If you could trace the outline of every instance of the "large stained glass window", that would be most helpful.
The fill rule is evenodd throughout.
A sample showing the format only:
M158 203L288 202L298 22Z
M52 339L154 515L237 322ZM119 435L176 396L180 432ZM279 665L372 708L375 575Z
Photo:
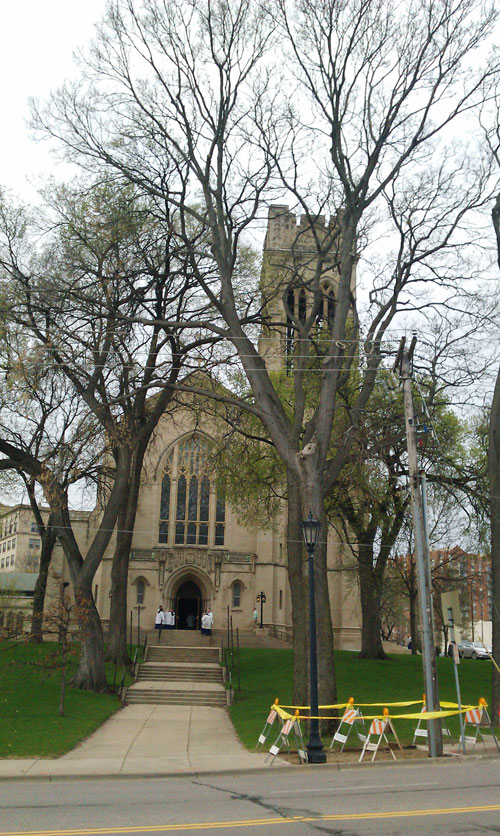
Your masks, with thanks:
M207 439L194 435L179 442L171 453L166 465L162 481L160 503L159 543L168 543L170 535L176 545L209 545L209 536L215 545L224 545L225 525L225 496L223 484L213 478L213 463L210 459L210 445ZM214 527L211 534L211 522Z

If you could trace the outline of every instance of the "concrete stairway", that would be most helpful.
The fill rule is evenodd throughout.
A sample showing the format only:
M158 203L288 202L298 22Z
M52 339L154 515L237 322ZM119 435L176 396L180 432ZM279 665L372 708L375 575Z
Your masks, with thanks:
M124 700L126 704L163 704L196 705L219 707L226 707L228 693L224 686L223 670L219 664L219 649L215 647L186 647L157 646L148 646L145 661L138 667L136 683L127 689Z
M197 630L163 630L159 635L157 631L148 631L148 639L153 644L162 647L192 647L217 648L222 645L226 646L228 642L227 630L220 628L213 628L211 636L203 636ZM239 641L240 647L284 648L291 647L291 643L276 638L268 634L267 629L259 630L243 629L239 631ZM236 647L236 636L234 631L233 640Z

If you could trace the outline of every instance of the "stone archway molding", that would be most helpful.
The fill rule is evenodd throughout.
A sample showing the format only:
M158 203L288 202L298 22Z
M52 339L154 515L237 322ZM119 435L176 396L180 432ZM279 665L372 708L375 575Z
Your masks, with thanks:
M207 573L195 566L190 565L180 567L171 574L166 581L163 592L165 602L175 598L180 587L187 581L192 580L199 586L203 599L211 605L215 592L213 583Z

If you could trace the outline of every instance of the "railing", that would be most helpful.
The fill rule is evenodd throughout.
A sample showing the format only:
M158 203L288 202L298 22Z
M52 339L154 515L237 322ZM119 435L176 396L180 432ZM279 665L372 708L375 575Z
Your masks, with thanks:
M134 678L137 678L137 674L136 670L137 664L137 659L139 651L139 647L136 647L136 648L133 661L132 671Z
M124 666L124 668L118 692L119 699L122 700L122 695L124 687L124 682L126 673L126 669Z
M222 657L230 692L230 701L232 702L234 694L234 689L233 684L237 679L237 691L241 692L240 663L240 652L239 629L234 630L228 606L227 611L227 646L224 648L224 634L222 635L221 646ZM235 634L236 636L236 650L235 647Z
M278 639L279 640L291 643L293 642L293 628L289 628L285 627L281 628L274 625L269 625L267 628L268 635Z

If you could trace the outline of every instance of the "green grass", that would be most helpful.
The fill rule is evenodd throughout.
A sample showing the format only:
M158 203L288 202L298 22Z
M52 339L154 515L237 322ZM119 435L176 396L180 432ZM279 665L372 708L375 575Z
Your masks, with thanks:
M50 662L49 658L58 648L57 643L49 642L38 645L23 644L19 645L3 642L0 647L0 757L57 757L67 752L97 729L105 720L119 709L121 704L116 694L97 694L66 687L65 716L58 715L61 672L44 668ZM115 665L108 664L106 670L108 681L112 687L115 678ZM123 669L117 669L116 688L120 683ZM76 658L73 658L68 676L76 668Z
M247 748L253 748L262 729L271 704L278 698L281 704L292 704L292 649L241 649L241 694L237 694L230 710L232 719L239 737ZM423 684L422 657L409 654L394 654L388 662L358 659L356 652L336 651L335 658L337 681L337 690L339 702L353 696L356 702L392 702L421 699L424 688ZM491 691L491 663L484 661L462 660L458 670L463 704L477 704L479 697L484 696L489 703ZM457 702L452 661L446 657L437 659L440 694L443 701ZM396 721L395 726L402 743L411 743L416 721ZM458 735L459 723L457 716L448 720L450 730L454 738ZM419 706L406 709L390 709L393 714L420 710ZM381 713L383 708L373 710L365 708L363 714Z

